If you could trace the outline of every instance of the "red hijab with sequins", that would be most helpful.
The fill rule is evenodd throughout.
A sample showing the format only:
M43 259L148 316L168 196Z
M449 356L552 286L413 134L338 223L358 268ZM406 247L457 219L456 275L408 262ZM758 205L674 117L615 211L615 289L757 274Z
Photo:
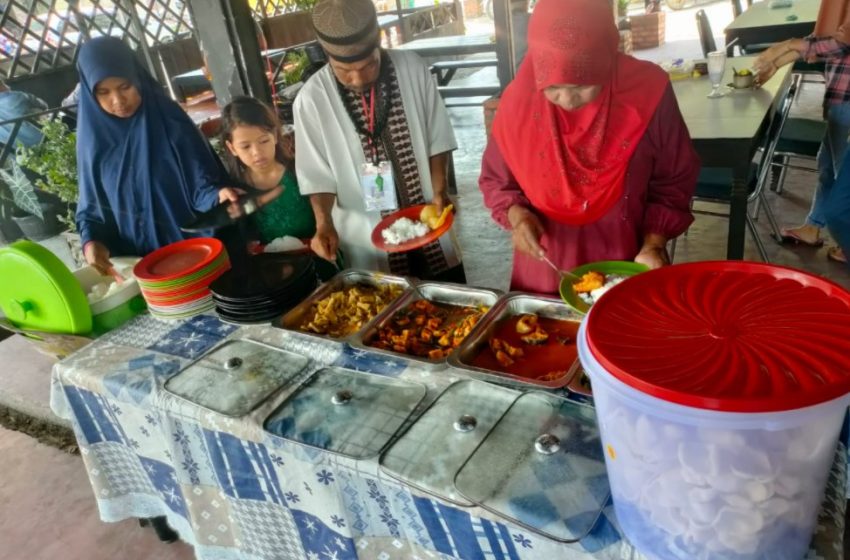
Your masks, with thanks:
M656 65L618 53L619 37L610 3L605 0L541 0L536 4L528 29L529 44L528 53L515 79L506 89L501 99L493 127L494 137L510 170L533 206L550 218L567 224L581 225L597 221L622 198L629 161L646 129L669 82L667 74ZM600 93L591 103L572 111L566 111L548 101L543 93L547 86L566 85L602 85Z

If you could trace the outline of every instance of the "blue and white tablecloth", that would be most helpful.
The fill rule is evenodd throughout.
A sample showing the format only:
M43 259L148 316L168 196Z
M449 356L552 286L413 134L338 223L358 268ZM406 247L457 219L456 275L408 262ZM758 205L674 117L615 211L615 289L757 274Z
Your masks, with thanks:
M165 516L183 539L194 546L198 559L227 560L467 559L522 560L565 558L642 559L621 536L610 502L589 536L574 544L560 544L504 521L479 508L460 508L412 490L380 472L376 459L356 461L270 436L262 430L262 422L291 392L297 383L277 394L246 417L232 419L201 408L163 391L163 383L173 374L226 339L246 338L309 356L312 362L298 382L318 368L331 365L416 381L429 387L423 408L462 375L452 370L427 371L400 361L336 344L311 342L270 327L233 327L207 315L168 324L144 315L100 339L54 366L50 403L57 415L72 421L103 521L112 522L134 517ZM846 464L845 446L840 444L809 559L843 559Z

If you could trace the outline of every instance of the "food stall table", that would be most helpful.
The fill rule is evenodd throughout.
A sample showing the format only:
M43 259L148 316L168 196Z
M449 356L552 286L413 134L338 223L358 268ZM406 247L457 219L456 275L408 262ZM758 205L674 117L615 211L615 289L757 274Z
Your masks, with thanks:
M725 30L726 45L737 39L738 45L744 47L748 45L774 43L793 38L802 38L809 34L813 31L820 6L820 0L793 0L793 4L789 7L777 8L770 8L771 2L765 1L755 3L733 21Z
M429 393L420 407L428 406L444 388L465 375L457 370L426 370L410 363L333 342L313 341L270 326L235 327L205 315L178 322L163 322L143 314L54 366L50 402L54 412L72 422L103 521L114 522L128 518L165 516L200 559L306 559L483 558L532 560L541 558L610 559L638 559L642 557L621 538L610 500L589 535L573 545L555 542L477 508L461 508L409 488L381 472L376 459L357 461L271 436L262 429L263 419L292 393L298 382L286 387L243 418L226 417L179 398L162 389L167 378L227 339L248 339L309 357L313 361L306 374L328 364L426 385ZM843 549L846 464L845 446L840 442L813 545L812 558L839 558ZM526 497L540 502L541 515L545 515L545 481L539 481L540 493Z

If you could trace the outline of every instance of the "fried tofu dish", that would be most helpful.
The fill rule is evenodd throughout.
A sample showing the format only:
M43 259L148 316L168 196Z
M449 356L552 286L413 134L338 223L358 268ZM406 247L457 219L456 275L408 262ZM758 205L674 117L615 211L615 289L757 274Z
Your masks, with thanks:
M390 303L402 294L401 286L391 285L374 286L357 285L334 291L328 296L314 303L304 323L300 326L300 330L328 336L335 338L342 338L356 332L383 310Z

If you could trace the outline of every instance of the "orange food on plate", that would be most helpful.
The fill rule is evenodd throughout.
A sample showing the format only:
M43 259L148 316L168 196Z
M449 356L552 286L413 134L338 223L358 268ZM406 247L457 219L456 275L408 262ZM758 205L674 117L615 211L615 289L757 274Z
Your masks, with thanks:
M436 230L444 224L449 215L453 210L453 205L449 205L443 209L441 213L437 214L437 206L430 204L424 207L420 214L420 221L428 225L431 230Z
M590 271L590 272L583 274L580 281L574 282L573 287L576 293L589 293L604 286L605 282L605 275L595 271Z

